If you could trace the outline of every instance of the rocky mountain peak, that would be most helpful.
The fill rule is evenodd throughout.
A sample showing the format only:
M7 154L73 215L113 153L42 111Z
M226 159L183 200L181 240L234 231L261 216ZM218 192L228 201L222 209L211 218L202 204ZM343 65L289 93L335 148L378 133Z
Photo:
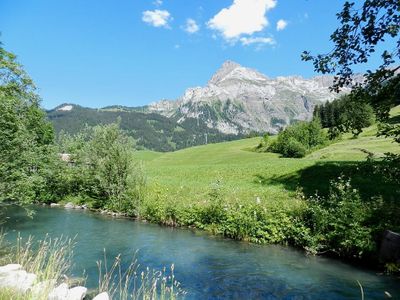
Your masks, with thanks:
M224 62L221 67L219 71L227 71L229 72L235 69L235 68L242 67L240 64L230 60L228 60Z
M229 60L224 62L222 66L212 77L208 83L209 86L223 86L227 84L231 84L235 82L242 81L255 81L253 82L262 81L266 81L268 78L262 74L255 70L241 66L241 65L235 62Z
M229 61L225 61L221 67L212 77L209 82L209 85L216 85L221 81L228 75L237 68L241 68L242 66L239 64L235 62L228 60Z
M201 119L209 128L214 129L226 134L241 134L253 131L275 133L291 123L301 120L309 120L312 116L313 109L316 104L327 101L331 101L340 95L330 92L329 87L333 81L333 76L320 76L315 78L307 79L300 76L293 76L270 78L254 69L241 66L240 64L227 60L222 66L212 77L206 86L186 89L184 95L175 101L166 101L151 105L147 108L152 112L156 112L175 119L180 123L188 119Z

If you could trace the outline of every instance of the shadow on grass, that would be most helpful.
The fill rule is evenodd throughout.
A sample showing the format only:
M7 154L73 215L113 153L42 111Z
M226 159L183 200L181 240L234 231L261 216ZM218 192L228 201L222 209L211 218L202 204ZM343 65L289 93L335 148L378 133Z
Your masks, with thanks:
M322 196L327 195L329 191L330 181L336 179L342 175L351 179L351 183L354 188L358 189L363 200L367 201L373 197L377 197L381 196L385 202L392 202L400 199L400 189L398 185L384 181L381 175L374 174L372 165L361 162L332 161L334 162L320 162L314 165L301 170L297 172L280 176L265 176L262 174L256 174L255 182L264 185L283 185L288 191L294 191L300 187L304 193L308 197L317 193Z

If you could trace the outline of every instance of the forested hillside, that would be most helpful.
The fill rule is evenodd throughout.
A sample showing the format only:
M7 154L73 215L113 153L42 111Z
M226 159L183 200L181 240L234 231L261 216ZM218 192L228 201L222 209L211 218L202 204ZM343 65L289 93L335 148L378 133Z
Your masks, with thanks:
M121 128L134 138L138 149L147 149L165 152L177 150L196 145L200 145L243 138L243 135L236 135L224 134L215 129L208 128L205 123L201 120L190 118L179 124L174 120L155 113L143 113L135 111L131 109L123 109L119 107L109 107L102 109L97 109L87 108L76 105L63 104L52 110L47 111L48 118L53 124L57 134L63 131L74 134L83 129L86 125L93 126L101 124L109 124L116 121L120 118Z

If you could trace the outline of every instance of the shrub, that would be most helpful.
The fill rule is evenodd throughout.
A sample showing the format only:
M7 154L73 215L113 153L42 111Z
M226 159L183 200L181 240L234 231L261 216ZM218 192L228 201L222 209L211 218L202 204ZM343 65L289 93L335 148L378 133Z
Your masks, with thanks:
M310 246L309 250L316 253L321 252L332 252L340 256L352 258L360 258L374 250L376 246L373 236L373 228L368 222L372 215L374 209L379 208L379 203L375 202L364 203L361 198L358 190L352 188L350 180L339 176L337 181L332 181L329 195L325 198L317 196L310 198L305 220L306 224L310 229L313 237Z
M306 154L306 149L302 143L291 137L283 144L282 151L283 156L287 157L300 158L304 157Z
M211 184L210 190L208 194L209 199L207 200L206 204L203 208L201 214L201 220L203 224L216 224L222 222L226 217L226 209L223 203L223 187L220 181L218 180Z
M373 172L380 175L385 181L400 184L400 154L389 153L385 153L385 155L382 160L377 163L375 159L371 155L367 159L367 164L370 164L373 168Z
M125 132L121 130L118 122L107 125L100 125L93 127L87 127L85 130L74 136L62 135L59 142L60 152L71 154L72 166L65 166L62 176L62 183L64 196L72 195L92 199L92 206L99 208L102 207L110 210L124 212L130 215L137 215L140 204L143 197L146 180L142 166L133 160L134 142Z
M269 134L265 134L262 138L259 144L256 146L255 151L259 152L263 152L266 151L270 143L270 139Z
M286 129L279 133L277 138L274 142L269 145L268 150L274 152L282 154L285 157L303 157L310 151L325 144L327 142L327 138L325 134L322 130L321 125L318 119L316 119L310 122L299 122L292 125L286 128Z

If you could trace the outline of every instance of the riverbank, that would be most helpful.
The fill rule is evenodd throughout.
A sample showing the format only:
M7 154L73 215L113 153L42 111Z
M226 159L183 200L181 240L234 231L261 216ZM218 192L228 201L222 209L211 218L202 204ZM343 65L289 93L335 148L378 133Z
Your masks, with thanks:
M342 257L336 253L328 252L319 253L311 252L310 249L304 249L304 245L295 245L295 247L307 254L317 255L320 256L333 258L351 265L359 267L364 267L381 273L385 272L394 274L398 272L396 264L388 265L393 269L387 270L385 265L377 261L378 255L372 260L367 261L358 257ZM84 205L75 205L71 203L68 203L64 205L56 204L51 205L48 207L55 208L63 208L67 210L76 210L89 211L99 215L104 215L109 216L113 218L126 219L134 221L138 221L147 223L149 221L145 219L140 219L136 217L129 216L123 213L119 213L98 209L91 209ZM231 238L225 234L221 234L220 232L213 231L208 228L204 228L193 226L182 225L175 222L171 223L166 223L160 222L159 225L170 227L185 227L187 228L204 230L214 235L218 235ZM232 238L235 240L240 240L253 243L257 243L259 244L264 242L256 242L252 240L244 239ZM290 220L287 220L288 223L285 223L289 226L294 224L289 224ZM285 245L293 246L293 244L286 243ZM276 224L276 226L282 226L282 224ZM150 223L158 223L154 221ZM305 233L297 233L301 235ZM382 234L382 240L384 238ZM234 222L235 220L231 221Z

